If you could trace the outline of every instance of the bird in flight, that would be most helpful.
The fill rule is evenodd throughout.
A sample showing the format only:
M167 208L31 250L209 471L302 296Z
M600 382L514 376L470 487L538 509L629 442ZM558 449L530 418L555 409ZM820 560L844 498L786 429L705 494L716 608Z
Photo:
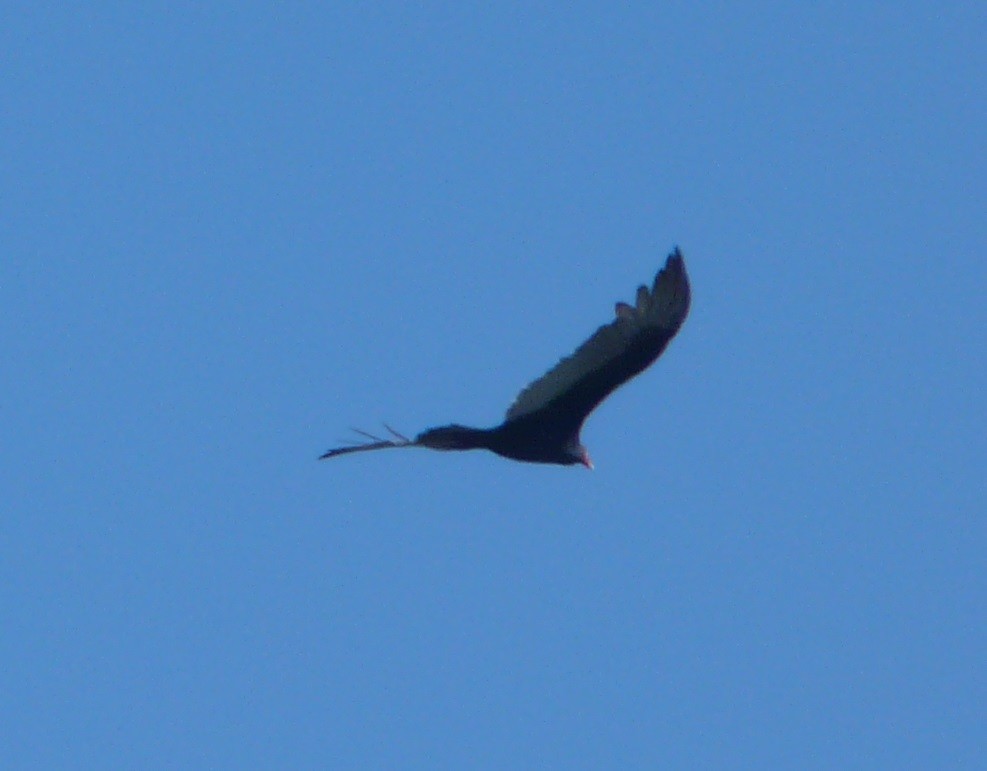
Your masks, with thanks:
M651 288L643 285L638 288L634 306L617 301L614 321L601 327L570 356L563 359L544 375L523 389L507 411L504 422L494 428L484 429L453 424L425 430L412 439L385 426L393 437L389 439L358 431L368 442L329 449L320 459L386 448L421 447L437 450L485 449L507 458L525 462L593 466L586 449L580 441L580 430L588 415L614 390L649 367L661 354L684 322L690 307L690 285L681 253L676 247L657 274Z

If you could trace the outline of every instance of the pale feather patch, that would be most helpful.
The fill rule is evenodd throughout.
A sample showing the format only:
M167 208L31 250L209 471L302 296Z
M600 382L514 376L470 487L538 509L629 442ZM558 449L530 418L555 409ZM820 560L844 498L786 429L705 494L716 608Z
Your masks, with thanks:
M620 356L644 328L677 328L685 317L690 303L689 283L680 256L676 250L656 276L651 293L644 285L638 289L635 307L619 301L615 307L616 320L601 327L570 356L562 359L543 376L523 389L508 410L506 416L508 420L534 412L546 405L583 377Z

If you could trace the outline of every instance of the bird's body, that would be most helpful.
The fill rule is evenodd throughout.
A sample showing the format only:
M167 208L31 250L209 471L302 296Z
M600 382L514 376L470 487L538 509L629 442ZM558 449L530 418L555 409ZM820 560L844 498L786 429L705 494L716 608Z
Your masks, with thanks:
M439 450L486 449L504 457L526 462L593 466L579 438L581 426L593 409L615 389L644 370L657 359L682 325L690 307L690 287L681 253L676 248L657 275L652 288L639 287L635 306L617 302L615 321L598 329L572 356L563 359L547 373L524 389L508 410L505 421L497 427L486 429L472 428L455 424L429 429L411 439L389 429L395 438L390 440L366 434L371 442L332 449L320 457L327 458L349 453L394 447L418 446Z
M539 463L555 463L565 465L582 462L582 456L578 451L578 438L575 445L569 446L573 431L543 420L538 414L504 422L495 428L481 429L462 426L456 424L430 429L418 435L413 443L433 449L448 450L486 449L507 458L521 461Z

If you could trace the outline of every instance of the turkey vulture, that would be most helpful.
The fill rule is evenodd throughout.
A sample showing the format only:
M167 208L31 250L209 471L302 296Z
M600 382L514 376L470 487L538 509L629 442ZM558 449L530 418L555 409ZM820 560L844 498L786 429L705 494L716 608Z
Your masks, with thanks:
M503 424L488 430L454 424L428 429L411 439L385 426L394 438L388 439L357 431L370 442L330 449L320 459L356 452L398 447L424 447L437 450L487 449L506 458L527 462L593 467L585 447L580 443L580 429L589 414L615 389L644 370L657 359L682 325L690 307L690 287L681 253L676 247L656 277L650 291L645 285L638 287L635 306L620 302L615 305L615 321L601 327L570 356L522 390L508 410Z

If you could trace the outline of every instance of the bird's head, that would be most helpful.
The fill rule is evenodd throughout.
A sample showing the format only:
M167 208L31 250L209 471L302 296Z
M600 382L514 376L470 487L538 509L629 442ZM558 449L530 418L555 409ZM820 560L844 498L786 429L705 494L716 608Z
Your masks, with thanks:
M589 455L588 451L584 445L577 441L566 448L571 464L580 464L590 470L595 469Z

